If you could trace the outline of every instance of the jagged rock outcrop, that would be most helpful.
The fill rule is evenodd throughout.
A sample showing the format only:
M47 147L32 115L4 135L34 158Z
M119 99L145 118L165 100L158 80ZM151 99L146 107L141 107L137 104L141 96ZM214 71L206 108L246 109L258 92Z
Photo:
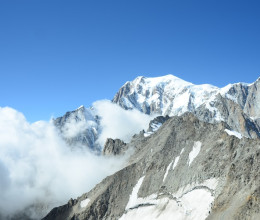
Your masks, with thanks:
M191 113L185 113L184 115L167 120L156 132L146 137L141 133L134 138L128 145L134 152L129 159L125 168L106 178L89 192L63 206L53 209L43 220L75 219L102 220L150 219L168 219L172 218L185 219L260 219L259 205L260 197L260 189L259 185L260 179L259 171L260 165L260 139L249 139L232 130L226 122L208 123L199 119Z
M113 156L120 155L126 152L127 148L126 143L125 144L122 140L118 139L115 139L115 140L111 138L108 138L104 146L102 153L103 155L108 156L115 155Z
M162 124L166 122L170 117L168 115L166 116L159 116L150 121L149 126L146 132L144 131L143 135L146 137L147 137L156 132L162 125Z
M167 115L168 116L159 116L155 118L149 123L149 127L147 131L149 132L153 132L156 130L154 129L158 130L157 127L158 128L169 119L171 118Z

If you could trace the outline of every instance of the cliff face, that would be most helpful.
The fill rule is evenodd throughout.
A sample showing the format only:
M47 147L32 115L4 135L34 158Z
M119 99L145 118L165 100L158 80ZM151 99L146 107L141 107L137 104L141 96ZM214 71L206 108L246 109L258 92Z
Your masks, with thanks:
M260 215L259 203L260 199L259 173L260 145L259 139L249 139L232 130L228 124L223 122L212 124L203 121L189 112L179 117L169 118L156 132L146 137L143 132L135 136L131 143L123 146L133 150L125 168L106 178L89 192L63 206L54 209L43 219L81 219L110 219L167 219L171 218L186 219L259 219Z
M103 149L102 154L106 156L117 155L123 154L127 149L126 144L127 143L125 143L119 139L114 139L116 140L109 138L108 138Z

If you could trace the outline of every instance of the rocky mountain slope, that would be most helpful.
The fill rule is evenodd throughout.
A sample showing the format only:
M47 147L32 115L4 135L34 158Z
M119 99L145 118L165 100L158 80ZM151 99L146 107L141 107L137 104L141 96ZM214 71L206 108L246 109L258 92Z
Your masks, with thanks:
M260 140L247 138L232 130L226 122L208 123L199 119L191 113L186 113L181 116L172 117L164 122L160 128L152 134L145 136L143 131L134 136L131 142L124 146L131 154L125 168L106 178L89 192L75 199L70 200L66 205L54 208L43 220L76 219L80 220L87 219L120 220L133 219L225 219L260 219L260 188L259 184L260 180L259 172L260 164Z
M151 120L148 128L133 136L132 140L128 144L121 140L108 138L104 146L97 146L96 141L102 128L99 123L101 117L96 114L94 109L81 108L69 113L55 121L56 126L60 129L62 135L74 144L83 143L89 148L102 150L102 155L116 158L125 155L130 156L124 168L113 175L106 178L89 192L75 199L71 199L66 205L54 209L43 219L80 219L124 220L131 219L208 219L260 219L260 192L258 171L260 167L259 159L260 149L260 93L260 79L251 84L240 83L229 85L221 89L210 85L194 85L171 75L155 78L138 77L134 81L126 83L115 96L112 101L126 110L136 109L150 115L157 114L162 115ZM64 129L71 120L76 124L83 121L83 130L77 129L77 138L73 139L68 138Z

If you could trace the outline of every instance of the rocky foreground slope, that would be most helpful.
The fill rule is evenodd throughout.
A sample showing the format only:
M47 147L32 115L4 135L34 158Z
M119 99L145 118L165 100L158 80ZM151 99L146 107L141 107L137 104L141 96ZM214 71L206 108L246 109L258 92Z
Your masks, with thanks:
M259 174L260 162L260 141L257 137L253 139L248 138L232 130L226 122L208 123L190 113L186 113L181 116L176 116L166 120L159 129L146 136L144 132L134 136L129 144L122 143L125 152L131 155L125 168L106 178L89 192L75 199L71 199L66 205L54 208L43 220L85 219L92 220L161 219L230 219L260 219L260 178ZM110 141L107 153L113 154L113 141ZM117 150L121 141L115 141Z

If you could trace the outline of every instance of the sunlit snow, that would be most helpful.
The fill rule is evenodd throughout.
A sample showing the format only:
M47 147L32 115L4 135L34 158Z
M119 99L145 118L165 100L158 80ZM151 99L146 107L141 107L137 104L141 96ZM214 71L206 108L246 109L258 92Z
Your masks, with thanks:
M201 147L201 143L202 142L199 141L195 142L192 150L189 154L189 162L188 160L189 166L190 166L193 161L198 155L200 151Z
M140 188L145 177L146 176L144 176L140 178L137 183L133 188L132 192L129 198L129 201L126 207L126 209L128 209L136 205L138 196L138 192Z
M81 208L85 208L88 204L90 201L90 199L86 198L88 199L86 199L82 201L81 202L80 204Z
M173 162L173 160L168 166L165 173L163 180L163 182L164 182L168 174L170 168Z
M229 129L225 129L226 132L231 136L235 136L240 139L242 138L242 136L239 132L230 130Z
M214 190L217 185L217 179L210 179L204 182L207 184L205 186L204 183L198 185L191 184L195 186L184 192L180 196L176 197L174 194L175 199L171 199L168 197L163 197L157 198L156 194L153 194L145 198L137 198L135 205L133 202L131 209L126 210L126 211L120 219L121 220L149 220L153 219L162 220L170 219L179 220L202 220L206 219L211 209L212 202L214 201L214 197L209 190ZM199 185L203 188L198 188Z
M175 159L172 169L174 170L177 165L177 164L179 160L180 156L177 156Z
M177 165L181 155L183 153L184 149L185 148L183 148L180 153L180 155L176 157L172 168L174 170Z

